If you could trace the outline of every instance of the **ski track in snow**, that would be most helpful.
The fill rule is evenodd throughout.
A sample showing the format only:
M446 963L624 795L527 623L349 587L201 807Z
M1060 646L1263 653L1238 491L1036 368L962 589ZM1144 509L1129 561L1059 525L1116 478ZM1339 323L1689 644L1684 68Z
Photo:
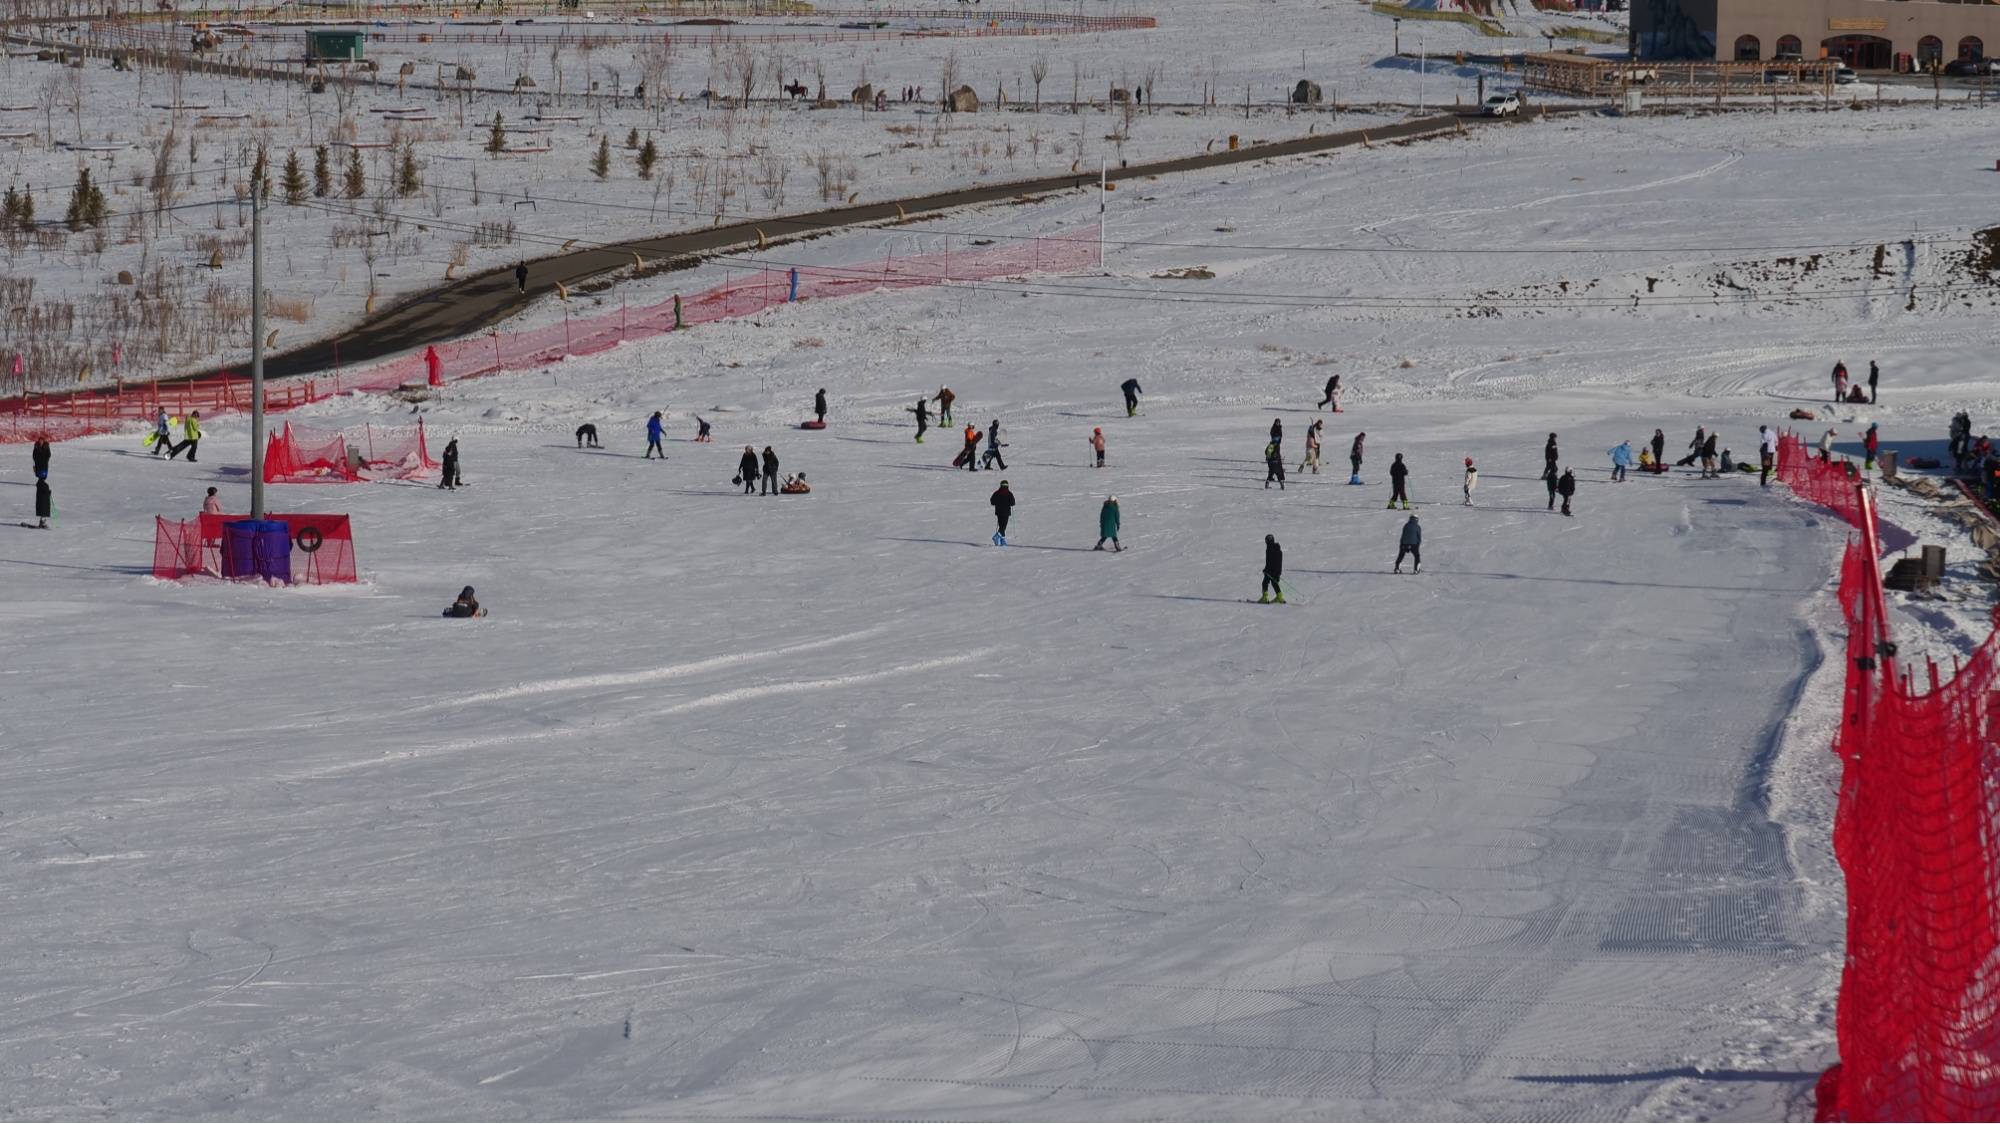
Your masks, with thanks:
M209 482L240 499L246 426L219 418L200 467L134 456L123 438L57 447L58 529L0 537L0 687L14 700L0 729L0 849L16 910L0 942L0 1081L15 1116L1227 1118L1779 1117L1809 1112L1811 1082L1829 1061L1842 903L1825 844L1838 687L1821 637L1842 527L1752 478L1606 480L1605 448L1664 427L1674 456L1699 424L1748 451L1757 426L1821 399L1832 358L1884 363L1884 406L1829 409L1846 442L1871 420L1907 449L1936 439L1942 403L2000 414L1983 314L1856 304L1460 319L1387 308L1259 308L1058 298L995 285L805 303L590 358L454 386L425 415L433 434L461 436L472 489L280 487L274 507L353 514L365 592L159 584L138 574L154 512L192 511ZM1778 241L1806 208L1828 242L1879 238L1891 206L1872 167L1932 150L1938 136L1844 114L1698 120L1520 126L1449 142L1155 181L1114 201L1113 235L1182 246L1114 246L1105 284L1199 294L1153 273L1256 259L1212 287L1326 293L1473 292L1601 272L1594 256L1424 258L1189 248L1227 225L1245 245L1301 244L1422 213L1451 217L1407 242L1473 237L1495 246L1636 239L1627 215L1550 201L1643 189L1671 195L1674 241ZM980 426L1002 417L1017 508L1007 550L990 548L992 475L947 471L952 435L916 446L902 408L948 383ZM579 455L547 434L593 419L615 449L669 404L673 461ZM1404 514L1382 508L1391 455L1406 454L1426 539L1423 575L1387 573ZM1275 415L1294 466L1309 417L1327 418L1325 469L1265 491L1258 456ZM811 475L810 497L742 497L726 483L746 442ZM1041 231L1089 218L1094 199L974 210L966 224ZM1988 173L1945 168L1909 223L1937 224L1989 194ZM1582 482L1574 520L1548 514L1538 473L1550 429ZM1299 605L1253 606L1264 533L1282 540ZM399 419L400 404L353 398L303 410L316 426ZM860 230L787 250L862 261L905 235ZM1098 505L1119 495L1124 553L1093 554ZM818 385L836 400L832 434L793 430ZM469 623L435 614L468 581L495 614ZM1348 380L1347 413L1307 409L1332 371ZM1148 389L1139 418L1124 418L1114 387L1130 368ZM1107 430L1109 468L1086 468L1076 448L1094 425ZM1363 488L1345 484L1347 441L1369 432ZM0 502L21 501L19 457L0 462ZM1458 503L1462 457L1483 470L1475 507ZM718 422L715 446L686 443L691 411ZM1909 267L1927 279L1951 253L1939 246Z

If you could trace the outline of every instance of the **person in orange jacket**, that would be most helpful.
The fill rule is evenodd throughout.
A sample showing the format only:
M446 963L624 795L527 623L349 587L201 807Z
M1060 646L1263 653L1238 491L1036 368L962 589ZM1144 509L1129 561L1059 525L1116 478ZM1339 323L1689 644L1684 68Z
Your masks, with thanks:
M1090 444L1094 453L1095 467L1100 468L1105 467L1105 453L1106 443L1101 427L1093 428L1093 433L1090 439Z
M959 459L963 459L964 467L969 471L977 471L979 466L977 457L978 445L982 435L973 424L968 423L963 432L964 445Z

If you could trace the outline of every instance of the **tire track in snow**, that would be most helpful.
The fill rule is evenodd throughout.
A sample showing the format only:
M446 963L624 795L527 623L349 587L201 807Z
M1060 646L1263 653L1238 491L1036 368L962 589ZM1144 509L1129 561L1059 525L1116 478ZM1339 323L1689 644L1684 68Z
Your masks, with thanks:
M1727 169L1742 159L1742 152L1732 150L1722 159L1711 165L1696 170L1643 183L1596 190L1560 193L1499 206L1424 212L1358 226L1352 229L1362 233L1379 233L1383 227L1421 220L1432 221L1444 218L1492 214L1529 209L1573 200L1603 196L1634 193L1671 186L1709 177Z

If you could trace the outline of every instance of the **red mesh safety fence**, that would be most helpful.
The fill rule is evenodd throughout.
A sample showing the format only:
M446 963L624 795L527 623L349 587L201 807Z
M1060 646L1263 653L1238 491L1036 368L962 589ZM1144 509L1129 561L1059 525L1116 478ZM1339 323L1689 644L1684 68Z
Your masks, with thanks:
M351 583L359 580L349 517L343 514L271 513L265 518L286 523L292 543L290 573L295 584ZM218 577L224 572L223 555L224 524L249 516L205 513L192 520L173 521L157 517L153 577L172 580L199 575Z
M371 424L343 431L317 429L288 421L267 442L264 477L267 483L349 483L372 479L412 479L440 467L429 455L422 420L411 426L375 426Z
M1817 1113L1820 1120L2000 1120L2000 920L1995 911L2000 854L2000 631L1992 634L1945 679L1934 662L1912 670L1898 665L1888 629L1872 508L1846 468L1809 459L1796 437L1781 443L1782 477L1805 497L1839 511L1862 532L1843 557L1838 595L1847 626L1843 719L1834 747L1843 767L1832 839L1847 885L1847 950L1836 1017L1840 1060L1819 1082Z
M1830 509L1851 525L1860 528L1862 517L1855 486L1860 477L1852 462L1844 458L1822 460L1795 432L1787 431L1780 435L1776 464L1777 477L1803 499Z
M441 382L536 367L571 356L596 354L626 341L645 339L694 325L754 315L784 303L961 282L977 282L1042 273L1074 272L1102 265L1098 226L1072 233L1020 239L1001 244L887 259L853 266L774 266L751 269L699 293L589 318L573 318L517 333L493 332L434 345ZM114 431L151 421L161 408L176 418L197 409L206 417L250 408L248 378L223 371L212 377L181 382L93 388L68 394L40 394L0 400L0 444L31 441L43 434L58 440ZM385 392L433 381L422 350L351 372L339 371L313 379L286 379L267 383L267 410L281 412L348 392ZM426 451L418 450L423 465L436 468ZM379 462L399 463L407 452Z

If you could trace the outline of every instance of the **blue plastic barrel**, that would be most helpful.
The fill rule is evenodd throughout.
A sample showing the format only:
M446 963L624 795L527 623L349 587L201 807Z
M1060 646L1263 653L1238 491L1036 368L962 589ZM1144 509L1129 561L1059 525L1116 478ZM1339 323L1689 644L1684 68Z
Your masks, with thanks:
M224 523L222 540L223 576L231 579L257 577L256 554L256 536L267 521L253 520L237 520Z
M255 534L255 574L266 580L289 584L291 580L290 562L292 543L290 528L286 522L266 520L259 523L259 528Z

